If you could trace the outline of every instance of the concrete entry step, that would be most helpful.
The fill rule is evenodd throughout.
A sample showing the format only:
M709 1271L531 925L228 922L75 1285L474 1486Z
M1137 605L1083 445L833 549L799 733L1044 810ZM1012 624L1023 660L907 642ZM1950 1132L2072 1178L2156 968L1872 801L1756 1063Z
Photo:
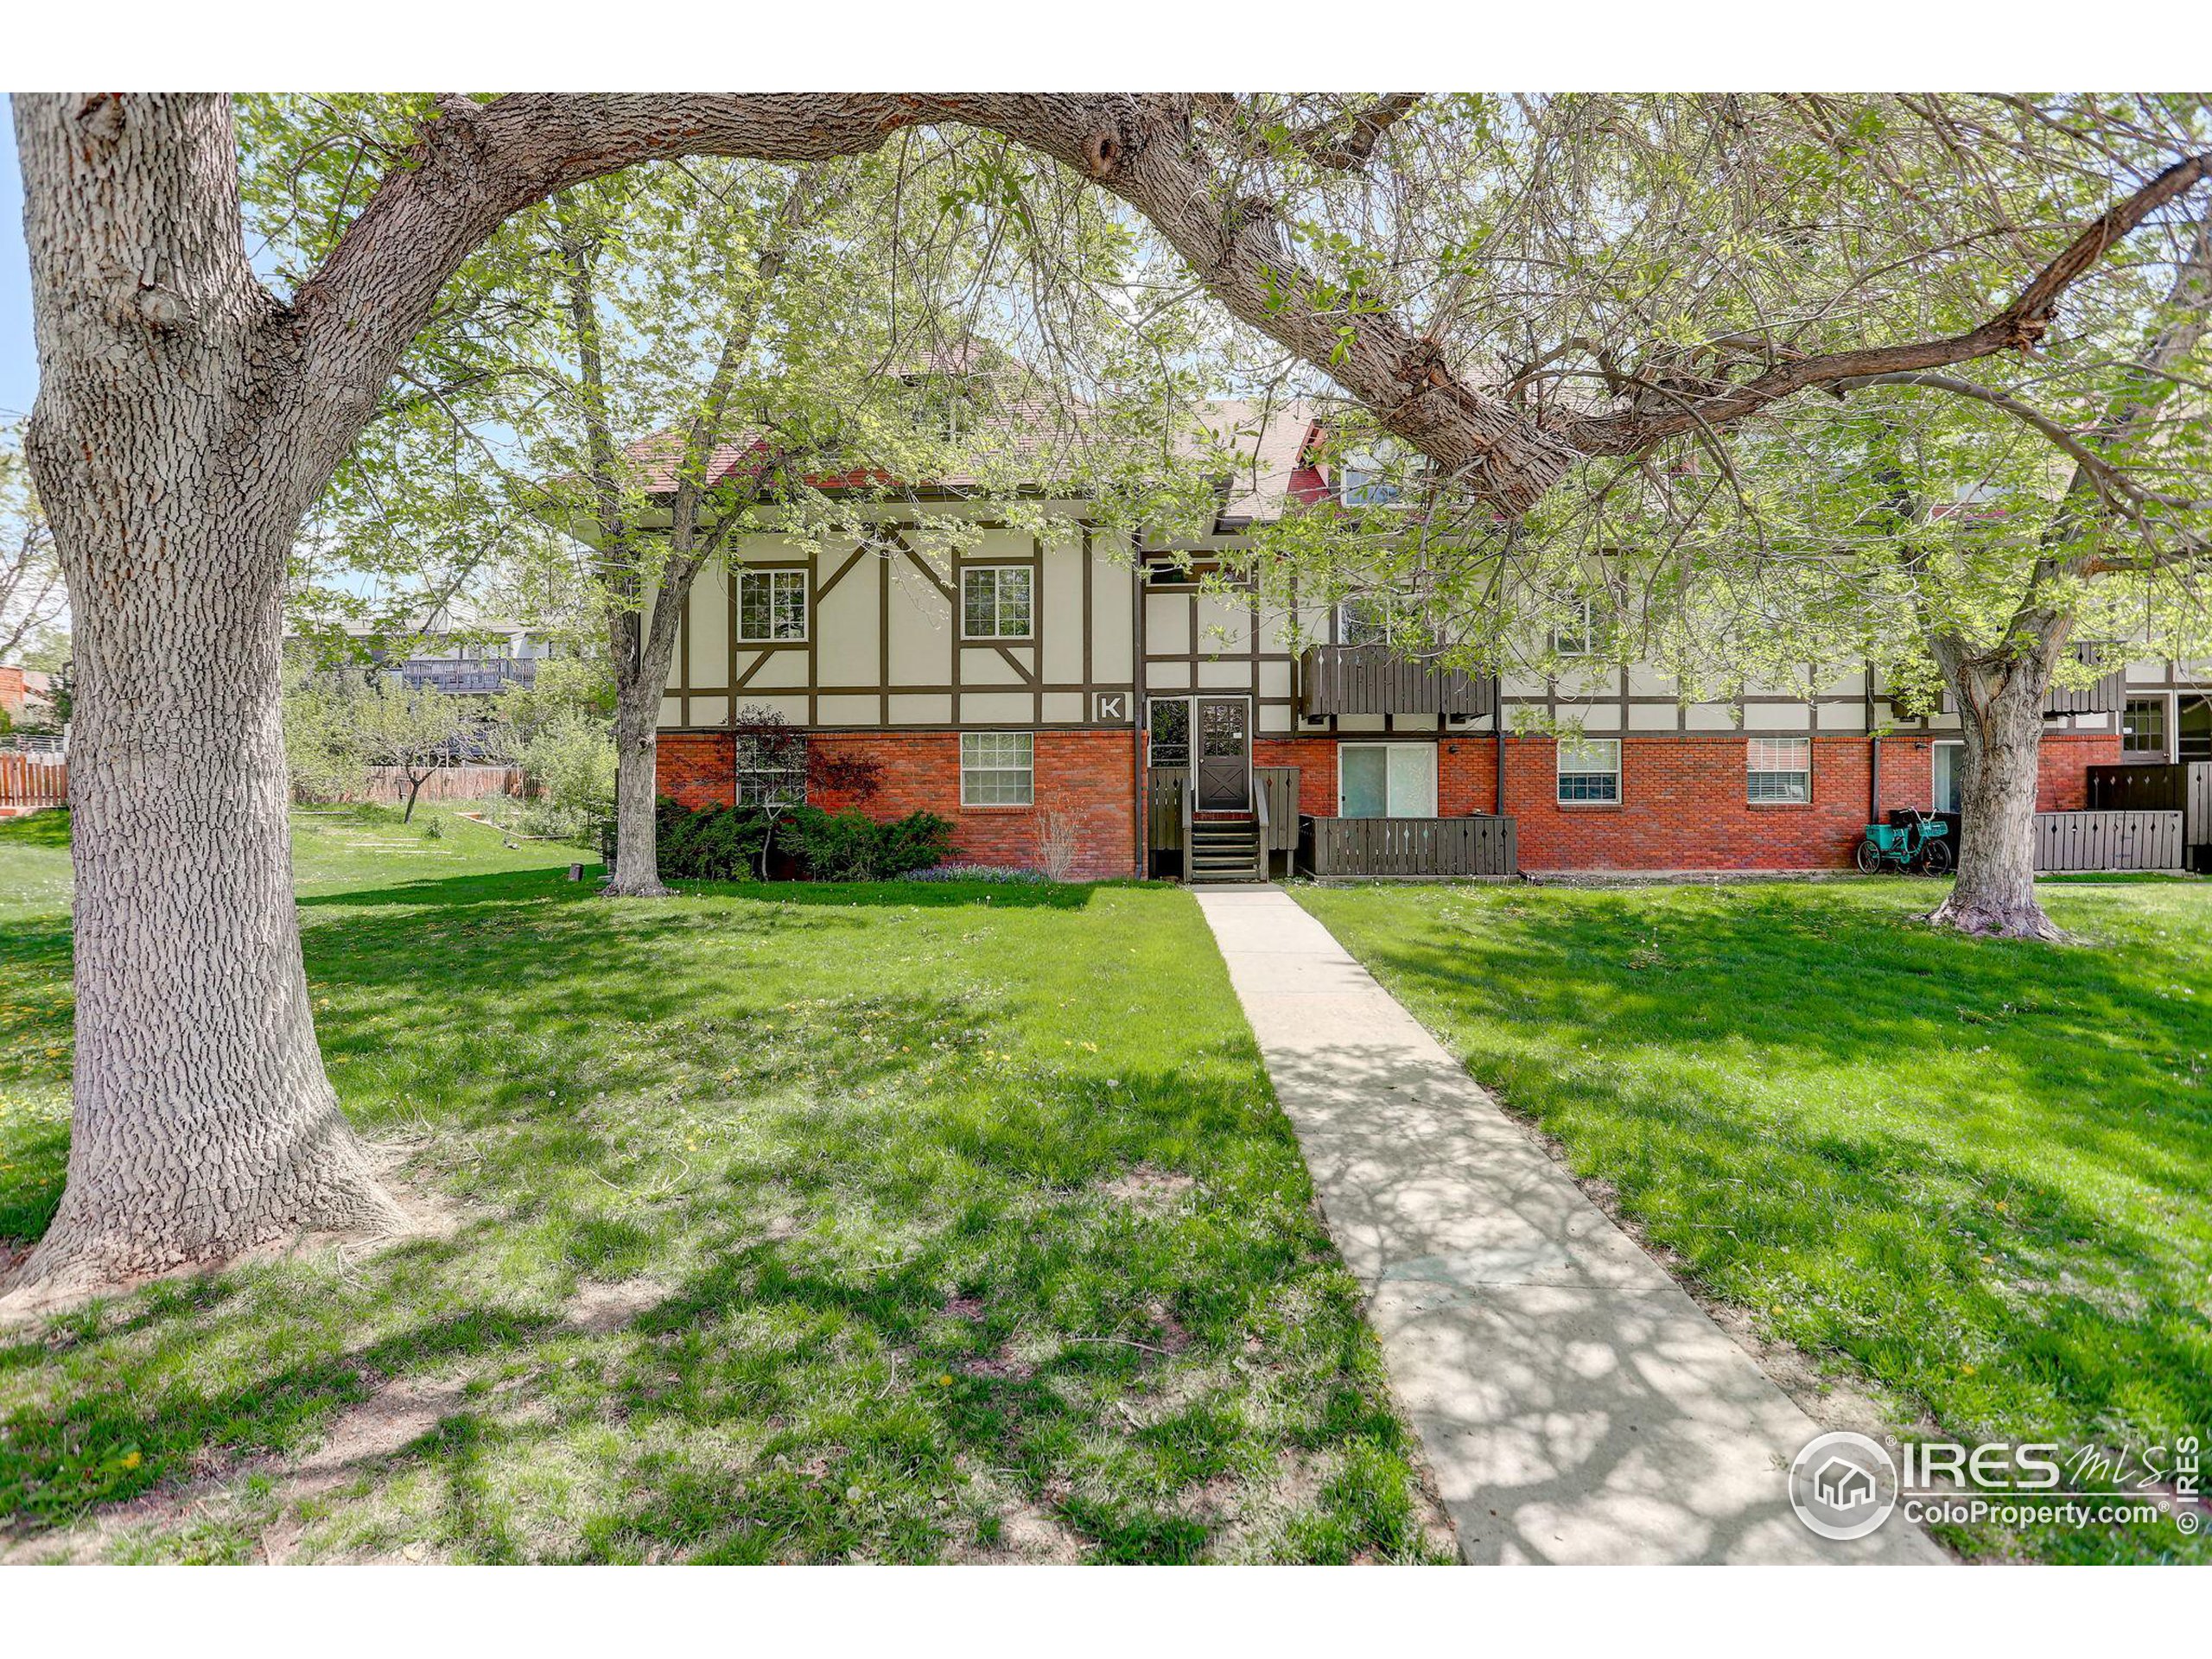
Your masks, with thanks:
M1206 888L1197 893L1310 1168L1336 1244L1363 1287L1397 1395L1419 1433L1470 1562L1942 1562L1948 1557L1899 1514L1864 1540L1830 1542L1806 1529L1789 1503L1786 1471L1798 1449L1821 1432L1633 1241L1620 1230L1337 941L1278 887Z

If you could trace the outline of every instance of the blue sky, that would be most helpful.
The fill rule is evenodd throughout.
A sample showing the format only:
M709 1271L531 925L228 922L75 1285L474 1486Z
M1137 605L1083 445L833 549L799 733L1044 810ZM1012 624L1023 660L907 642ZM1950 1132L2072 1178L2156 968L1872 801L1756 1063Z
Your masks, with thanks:
M0 420L29 414L36 388L36 364L33 340L26 250L22 240L21 184L11 123L0 124L0 145L4 145L5 155L0 157Z

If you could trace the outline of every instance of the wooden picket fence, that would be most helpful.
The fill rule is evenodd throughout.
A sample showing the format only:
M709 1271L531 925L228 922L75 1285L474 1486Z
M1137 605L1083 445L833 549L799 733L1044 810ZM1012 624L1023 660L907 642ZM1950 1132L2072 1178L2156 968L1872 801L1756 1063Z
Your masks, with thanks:
M67 766L59 759L37 753L0 752L0 817L12 817L65 804L67 799Z
M2091 810L2037 814L2035 823L2037 870L2046 872L2128 870L2178 871L2184 866L2183 812L2177 810Z

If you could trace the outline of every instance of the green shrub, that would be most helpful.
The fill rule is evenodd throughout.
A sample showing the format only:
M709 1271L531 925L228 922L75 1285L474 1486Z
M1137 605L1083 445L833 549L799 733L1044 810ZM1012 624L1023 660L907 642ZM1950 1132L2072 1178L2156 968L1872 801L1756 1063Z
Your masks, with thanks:
M814 880L883 880L937 865L950 854L953 826L939 816L922 811L893 822L879 823L854 810L833 814L804 805L769 810L756 806L718 807L693 811L664 797L657 804L658 862L663 879L744 880L760 877L764 845L769 849L768 872L772 876L788 870Z
M612 808L615 790L615 750L605 723L571 711L550 719L521 742L517 756L529 788L514 813L515 826L526 835L587 842Z

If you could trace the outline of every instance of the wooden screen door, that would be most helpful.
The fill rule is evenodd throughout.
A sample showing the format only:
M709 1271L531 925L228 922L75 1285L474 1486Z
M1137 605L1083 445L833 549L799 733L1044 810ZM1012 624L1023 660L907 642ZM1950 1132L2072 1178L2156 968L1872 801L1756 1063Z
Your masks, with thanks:
M1243 810L1249 805L1249 705L1244 698L1198 698L1195 753L1196 807L1202 810Z

